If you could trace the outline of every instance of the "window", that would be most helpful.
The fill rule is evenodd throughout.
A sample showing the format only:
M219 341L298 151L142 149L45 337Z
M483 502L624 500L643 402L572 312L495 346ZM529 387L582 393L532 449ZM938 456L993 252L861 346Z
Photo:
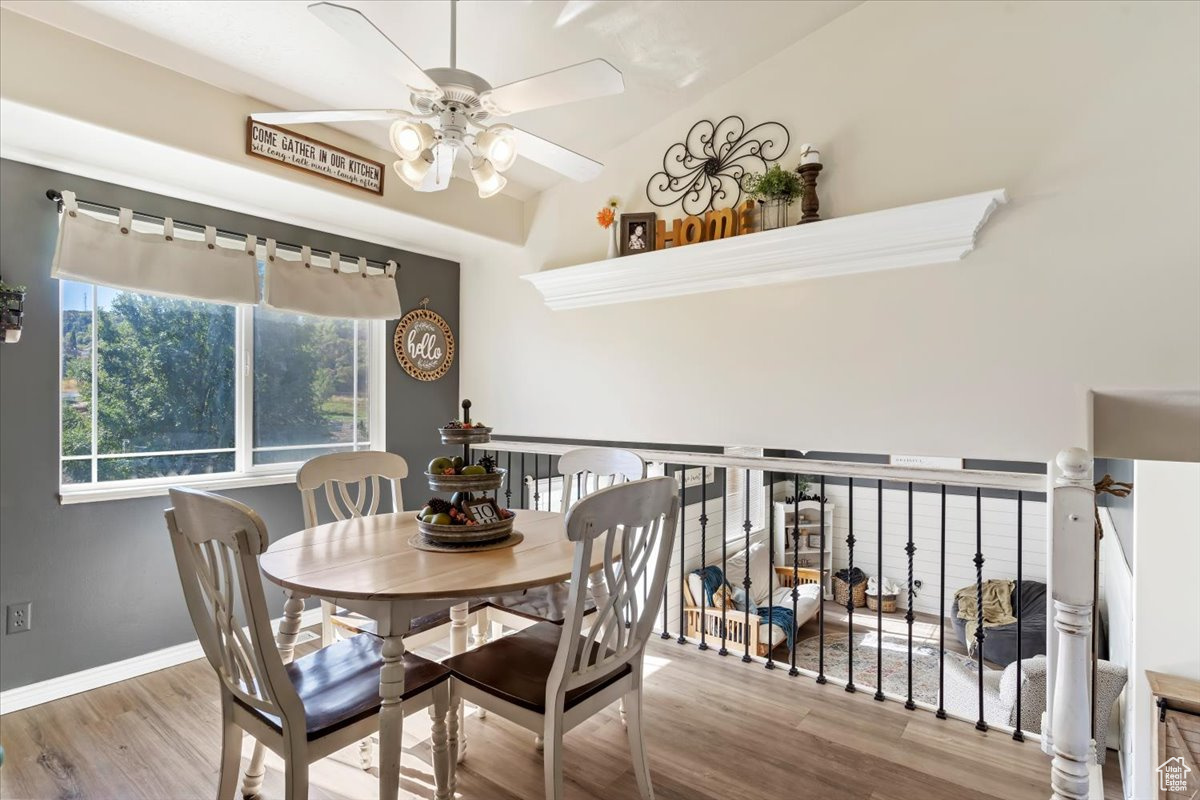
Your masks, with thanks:
M324 453L368 449L381 430L382 322L311 317L248 306L234 306L156 296L61 280L61 480L63 497L133 496L157 493L186 476L193 485L218 482L222 485L290 480L300 462Z

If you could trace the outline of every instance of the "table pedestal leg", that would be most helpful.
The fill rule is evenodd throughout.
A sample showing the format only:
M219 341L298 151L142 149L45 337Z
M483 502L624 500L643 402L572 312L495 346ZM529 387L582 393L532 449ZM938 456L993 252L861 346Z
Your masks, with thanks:
M450 607L450 649L451 655L457 655L466 651L469 626L469 609L466 603ZM458 718L458 735L456 761L460 764L465 756L467 745L467 738L465 732L465 721L463 713L463 705L462 701L455 701L453 712Z

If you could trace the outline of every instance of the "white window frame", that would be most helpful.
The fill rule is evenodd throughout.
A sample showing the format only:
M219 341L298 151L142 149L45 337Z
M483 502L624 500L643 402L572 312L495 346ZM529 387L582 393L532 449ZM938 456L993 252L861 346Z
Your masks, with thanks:
M253 464L253 388L250 382L253 371L253 320L255 305L241 304L236 307L235 336L235 470L227 473L137 479L86 484L62 484L62 401L58 398L58 440L60 503L64 505L167 495L169 487L182 485L214 490L293 483L302 461L257 466ZM386 450L386 330L384 320L358 320L359 325L367 326L368 443L372 450ZM97 432L97 389L96 373L98 342L93 334L92 353L92 417L93 449ZM58 349L58 382L60 386L63 372L63 322L62 281L59 291ZM293 446L297 449L311 449L326 446L321 444ZM347 452L357 448L354 442L343 445ZM96 290L93 290L92 314L95 314Z

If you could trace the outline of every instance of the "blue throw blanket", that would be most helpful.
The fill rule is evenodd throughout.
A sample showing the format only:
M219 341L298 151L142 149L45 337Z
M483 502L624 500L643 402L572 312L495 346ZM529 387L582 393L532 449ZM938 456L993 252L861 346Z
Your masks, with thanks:
M756 607L752 599L748 598L742 590L735 590L731 588L736 610L744 612L748 609L752 613L758 615L763 623L777 625L785 631L789 653L793 647L796 633L795 616L791 607L775 606ZM714 593L727 582L721 568L714 566L708 566L701 570L694 570L693 574L700 576L705 598L705 604L709 606L714 605Z

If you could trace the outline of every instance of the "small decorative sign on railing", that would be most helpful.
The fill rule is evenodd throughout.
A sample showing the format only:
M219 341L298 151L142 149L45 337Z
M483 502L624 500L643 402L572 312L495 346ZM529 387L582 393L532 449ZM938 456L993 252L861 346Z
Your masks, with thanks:
M289 131L247 118L246 153L347 184L379 195L383 194L383 164L353 154L341 149Z

